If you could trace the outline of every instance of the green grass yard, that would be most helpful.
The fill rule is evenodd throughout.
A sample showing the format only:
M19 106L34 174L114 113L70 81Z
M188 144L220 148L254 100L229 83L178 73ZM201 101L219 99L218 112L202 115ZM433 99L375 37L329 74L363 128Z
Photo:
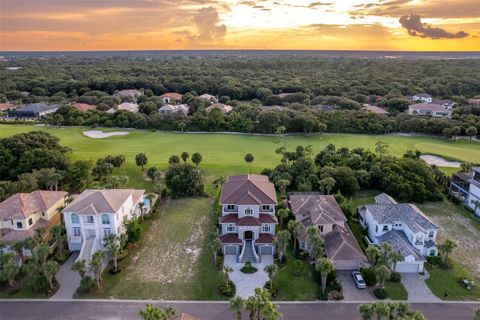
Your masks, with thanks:
M111 137L104 139L94 139L86 137L81 132L92 129L72 127L67 128L45 127L26 125L0 125L0 138L34 130L46 131L59 138L62 145L70 147L73 151L71 155L72 160L83 159L95 160L102 156L118 154L124 154L127 161L125 167L130 178L129 185L133 187L141 187L146 185L139 173L139 169L135 164L134 158L137 153L144 152L149 156L149 162L147 166L167 167L168 158L173 154L179 155L183 150L190 153L199 152L203 155L202 167L206 170L209 175L228 175L248 172L249 168L243 159L246 153L252 153L255 158L253 165L254 172L259 172L265 167L271 168L279 162L280 157L273 151L281 145L274 136L219 134L186 134L167 132L155 132L143 130L132 130L129 135ZM389 152L400 157L407 149L417 149L424 153L429 153L470 162L478 161L480 157L480 143L465 140L451 141L436 137L418 136L382 135L328 134L311 136L294 135L286 138L287 148L294 148L298 145L312 145L315 153L332 142L338 147L365 147L373 150L377 141L384 141L390 144ZM124 129L94 129L108 131L127 131ZM448 173L453 170L447 169Z
M447 270L436 268L429 270L430 278L425 281L434 294L441 299L444 299L444 294L446 291L448 295L446 300L476 300L480 301L480 285L479 287L480 280L479 278L475 279L476 287L470 290L466 289L458 283L458 278L465 278L472 280L470 272L456 261L452 261L453 267Z
M389 299L394 300L407 300L408 298L408 293L405 288L401 282L395 282L389 281L385 283L385 290L387 293Z

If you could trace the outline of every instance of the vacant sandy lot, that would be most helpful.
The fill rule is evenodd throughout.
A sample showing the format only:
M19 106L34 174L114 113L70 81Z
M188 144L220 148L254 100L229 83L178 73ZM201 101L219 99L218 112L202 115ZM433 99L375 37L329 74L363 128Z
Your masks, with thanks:
M447 201L442 202L431 202L418 205L420 209L438 225L441 229L437 239L437 243L443 242L445 238L450 238L456 241L458 245L452 255L459 263L467 267L475 277L480 277L480 224L476 223L473 219L463 215L460 208Z
M105 132L97 130L93 130L89 131L84 131L83 134L90 138L99 139L107 138L113 136L120 136L127 135L130 133L128 132L123 132L119 131L115 132Z

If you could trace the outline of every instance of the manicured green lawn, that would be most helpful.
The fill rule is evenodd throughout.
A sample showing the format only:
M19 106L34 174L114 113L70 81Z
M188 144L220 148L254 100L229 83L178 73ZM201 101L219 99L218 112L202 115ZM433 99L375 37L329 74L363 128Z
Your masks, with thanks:
M476 286L474 289L468 290L458 283L458 279L464 277L471 281L472 279L470 272L458 263L452 260L453 268L448 270L442 269L429 269L430 278L426 280L426 283L434 294L442 300L446 291L448 295L447 300L480 300L480 279L475 279Z
M282 301L305 300L316 300L320 289L319 283L314 279L312 266L308 263L302 260L302 268L303 272L300 276L295 275L296 269L294 262L295 258L290 250L287 256L287 263L280 268L274 279L274 288L278 288L278 293L276 300Z
M34 130L41 130L46 131L60 138L60 143L73 149L72 159L90 159L95 160L102 156L113 154L124 154L126 158L126 169L130 179L129 184L134 187L139 187L145 184L141 177L137 174L140 169L135 165L134 156L140 152L145 152L149 158L148 166L157 166L161 168L166 168L168 164L168 158L173 154L179 155L183 150L190 153L199 152L203 155L202 167L211 175L225 175L243 173L248 173L249 167L243 160L245 153L252 153L255 158L253 165L254 172L259 172L266 167L270 168L278 164L280 157L274 152L280 145L275 137L271 136L238 135L224 134L186 134L167 132L155 132L143 130L134 130L126 136L119 136L102 139L92 139L85 136L81 133L91 128L58 128L40 127L25 125L0 125L0 138L23 132ZM472 162L480 160L480 143L465 140L449 141L441 138L421 136L369 135L341 134L327 134L311 136L294 135L286 138L287 148L294 148L298 145L313 145L314 154L331 142L338 147L365 147L373 150L377 141L384 141L390 144L389 152L400 157L407 149L417 149L425 153L430 153ZM113 131L116 129L107 129L104 131ZM127 131L122 128L118 131Z
M219 300L223 298L217 294L217 285L222 274L212 266L210 257L204 249L204 236L208 223L209 215L213 207L213 200L209 198L187 198L189 199L170 200L160 210L159 218L146 222L151 225L145 231L145 237L139 247L129 251L129 256L118 264L124 270L113 276L108 271L104 272L104 287L102 291L84 296L89 298L96 297L106 297L140 299Z
M392 300L407 300L408 298L408 293L405 288L401 282L395 282L389 281L385 283L385 290L387 293L388 297Z

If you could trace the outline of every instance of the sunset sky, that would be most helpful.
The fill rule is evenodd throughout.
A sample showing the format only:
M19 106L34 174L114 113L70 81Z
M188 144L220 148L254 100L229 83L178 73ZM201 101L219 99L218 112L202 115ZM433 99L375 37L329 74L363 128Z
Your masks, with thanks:
M310 49L329 50L432 50L437 51L480 50L480 0L345 0L341 1L325 0L263 0L258 1L236 0L0 0L0 50L143 50L188 49L291 49L306 50Z

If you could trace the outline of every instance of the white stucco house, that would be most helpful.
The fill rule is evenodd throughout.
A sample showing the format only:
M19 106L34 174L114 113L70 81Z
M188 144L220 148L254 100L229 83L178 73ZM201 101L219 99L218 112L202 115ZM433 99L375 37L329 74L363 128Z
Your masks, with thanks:
M426 256L438 256L438 251L435 242L439 228L428 218L424 215L422 211L413 204L402 203L398 203L389 195L383 193L375 196L375 204L369 204L358 207L359 219L362 226L368 230L368 238L374 244L379 244L385 242L391 245L393 249L401 253L405 260L396 264L396 271L408 273L423 272L425 259Z
M275 231L278 221L275 214L275 207L277 203L275 188L273 184L269 181L268 176L249 174L251 175L230 176L223 186L221 194L220 201L222 208L222 215L220 219L220 238L224 255L236 255L237 261L243 263L248 261L254 263L261 262L261 255L268 255L273 256L275 249Z
M419 93L412 96L412 101L421 101L427 103L432 103L433 98L432 97L432 96L426 93Z
M471 208L474 213L477 217L480 217L480 167L473 167L471 172L460 172L453 175L451 181L450 190L449 192L458 199L464 204Z
M142 214L146 214L150 210L149 206L150 202L144 200L144 196L145 190L125 189L106 189L104 190L86 190L79 195L67 206L62 211L66 228L68 246L70 251L80 251L79 259L83 259L88 262L90 258L96 251L104 249L105 241L105 237L111 234L120 235L125 232L124 221L137 217Z
M180 115L187 116L189 111L189 106L186 104L180 104L176 105L166 104L159 109L159 113L162 115Z
M408 110L408 114L412 115L425 116L430 116L440 118L444 117L449 118L451 118L452 114L452 110L448 109L441 105L433 103L416 103L418 104L413 104L409 106Z

